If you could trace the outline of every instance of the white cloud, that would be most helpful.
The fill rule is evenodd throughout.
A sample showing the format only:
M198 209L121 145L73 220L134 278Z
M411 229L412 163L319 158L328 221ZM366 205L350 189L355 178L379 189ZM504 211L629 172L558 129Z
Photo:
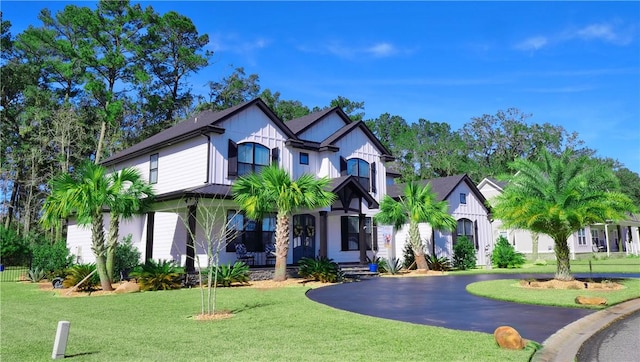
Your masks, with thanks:
M548 44L548 38L541 36L534 36L536 37L531 37L517 44L516 44L515 48L520 50L529 51L534 51L540 49Z
M599 40L618 45L627 45L633 40L633 36L629 29L623 29L612 24L601 23L597 24L591 24L569 34L569 39L574 37L589 41L590 40Z
M622 46L630 44L634 39L636 32L634 26L624 26L624 24L617 22L592 23L582 27L567 30L554 34L550 34L545 36L541 35L530 37L516 44L513 48L523 51L536 51L544 47L561 44L578 39L585 41L602 41L611 44Z
M338 41L332 41L319 46L311 46L303 45L296 47L301 51L310 53L329 54L342 58L351 60L358 58L358 59L369 56L378 58L389 57L399 54L410 54L415 50L407 49L400 49L388 42L379 42L369 46L350 46Z
M379 43L372 46L365 50L367 52L377 57L383 57L390 56L396 53L397 51L395 47L391 44L387 43Z
M216 52L225 51L240 54L250 54L258 50L266 48L271 43L268 39L262 38L257 38L248 40L240 38L237 34L214 34L211 38L209 45L215 53Z

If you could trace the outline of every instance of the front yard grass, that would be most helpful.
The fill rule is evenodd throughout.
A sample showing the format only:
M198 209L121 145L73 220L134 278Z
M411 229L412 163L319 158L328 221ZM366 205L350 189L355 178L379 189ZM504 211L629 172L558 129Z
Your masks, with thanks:
M502 279L487 281L477 282L467 285L466 290L472 294L488 298L527 304L550 305L554 306L584 308L600 309L632 299L636 298L640 298L640 279L632 279L614 280L622 284L627 288L616 290L581 289L579 290L573 289L532 289L524 288L519 286L519 280L513 279ZM591 306L579 305L575 303L576 296L603 297L608 301L608 306Z
M305 292L309 287L262 289L236 287L218 289L219 310L233 310L235 317L214 321L196 321L190 318L200 310L199 290L188 289L130 294L70 298L39 290L36 284L0 283L0 356L3 361L47 361L51 359L52 348L58 321L65 320L71 323L66 355L76 361L350 361L381 360L402 361L411 360L436 361L528 361L532 351L511 351L499 349L491 334L459 331L381 319L333 309L306 299Z
M587 274L591 273L596 274L612 273L631 274L636 274L640 273L640 257L604 258L604 255L596 254L599 257L604 259L593 259L571 260L570 265L572 274ZM526 263L520 268L516 268L508 269L504 268L482 269L476 269L448 272L453 275L482 274L552 274L556 272L556 260L548 260L546 265L536 265L530 262Z

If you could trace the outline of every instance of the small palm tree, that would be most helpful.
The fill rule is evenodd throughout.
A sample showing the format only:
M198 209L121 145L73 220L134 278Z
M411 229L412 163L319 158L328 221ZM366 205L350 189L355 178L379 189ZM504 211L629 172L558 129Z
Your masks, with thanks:
M289 246L289 224L292 214L299 209L312 209L329 206L335 200L335 195L326 189L329 183L329 178L317 178L307 173L294 181L286 170L279 168L276 164L263 169L259 174L252 173L238 179L234 184L232 190L234 199L250 219L259 219L265 212L276 211L276 229L275 233L276 257L274 281L281 281L286 280L286 262Z
M154 194L153 189L143 178L139 171L133 168L126 168L118 172L111 173L108 177L108 196L107 200L110 211L110 223L107 244L106 267L109 278L113 281L114 273L115 255L115 251L118 244L120 219L126 220L131 218L134 214L138 214L144 212L152 202Z
M54 177L49 184L51 191L43 206L42 222L47 226L60 226L60 220L75 214L78 224L84 226L91 225L92 235L92 250L96 258L96 266L102 289L106 291L113 290L107 273L105 261L105 242L103 220L103 207L108 204L108 183L105 168L85 160L76 170L73 174L65 173Z
M383 224L391 224L397 229L401 228L405 224L409 223L409 242L416 260L417 269L425 271L429 269L425 257L423 245L419 230L419 223L429 223L434 229L447 230L455 230L457 225L456 221L448 212L448 203L445 201L437 201L437 196L431 189L431 184L421 186L412 181L405 186L403 194L396 200L387 195L383 199L380 205L380 211L375 217L377 222Z
M549 235L554 241L554 249L557 261L556 280L571 280L568 240L569 236L585 226L610 220L616 221L625 218L627 212L632 212L635 208L630 198L618 191L618 183L611 169L607 169L601 164L596 164L584 156L578 157L568 151L557 157L545 151L540 162L535 162L524 159L517 159L511 166L517 172L509 178L503 193L496 198L496 203L493 209L495 217L502 220L504 227L529 230L535 233L543 233Z

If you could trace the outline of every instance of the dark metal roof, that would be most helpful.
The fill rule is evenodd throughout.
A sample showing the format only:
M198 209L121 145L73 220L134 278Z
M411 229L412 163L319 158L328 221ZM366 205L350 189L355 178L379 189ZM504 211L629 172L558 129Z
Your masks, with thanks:
M333 146L339 140L354 129L359 127L365 134L373 143L377 147L381 154L383 161L388 161L393 159L390 152L377 138L369 129L363 121L358 121L347 124L340 129L321 142L320 147L329 147Z
M194 187L190 188L166 193L156 196L155 201L166 201L184 198L200 197L205 198L217 198L230 199L232 198L231 185L221 184L207 184L209 185Z
M436 193L439 201L446 200L455 189L461 182L465 182L481 203L486 207L486 199L480 192L477 187L465 173L461 175L456 175L425 180L418 181L418 183L422 185L431 184L432 191ZM404 193L405 184L395 184L387 186L387 194L395 199Z
M330 185L332 193L338 194L342 190L348 187L355 189L359 195L367 201L369 209L375 209L379 208L379 204L362 185L358 181L357 177L350 175L346 176L342 176L335 178L331 179Z
M317 122L328 114L340 108L334 107L332 108L328 108L317 112L311 113L305 116L290 120L285 124L297 135L303 132L307 129L312 125ZM346 121L345 119L345 123L351 122L348 116Z
M261 99L258 98L251 101L240 104L224 110L215 112L210 110L203 111L194 116L152 136L102 161L105 166L109 166L121 161L132 158L193 137L211 132L220 134L224 133L225 129L216 125L241 111L254 105L258 106L289 138L298 139L295 135L273 112Z

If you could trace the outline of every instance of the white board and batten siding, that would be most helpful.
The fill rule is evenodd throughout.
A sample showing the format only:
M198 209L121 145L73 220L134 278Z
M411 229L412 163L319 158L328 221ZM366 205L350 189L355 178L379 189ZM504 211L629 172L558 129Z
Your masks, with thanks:
M319 122L317 122L300 134L298 136L299 138L311 141L319 142L323 141L346 125L345 121L339 116L334 112L327 115Z
M156 151L125 161L114 166L112 170L120 170L126 167L133 167L139 170L145 181L149 182L150 166L150 155L158 153L158 174L157 183L152 185L156 194L160 194L197 186L203 185L206 180L207 158L207 137L199 136L172 145L168 145Z
M274 124L257 106L253 106L223 121L218 125L225 129L225 133L220 135L212 134L213 151L211 173L211 182L219 184L231 184L234 180L228 179L228 141L231 140L237 144L248 142L252 142L260 144L270 149L277 147L279 148L279 165L291 171L292 157L291 151L285 147L286 136L281 129Z

